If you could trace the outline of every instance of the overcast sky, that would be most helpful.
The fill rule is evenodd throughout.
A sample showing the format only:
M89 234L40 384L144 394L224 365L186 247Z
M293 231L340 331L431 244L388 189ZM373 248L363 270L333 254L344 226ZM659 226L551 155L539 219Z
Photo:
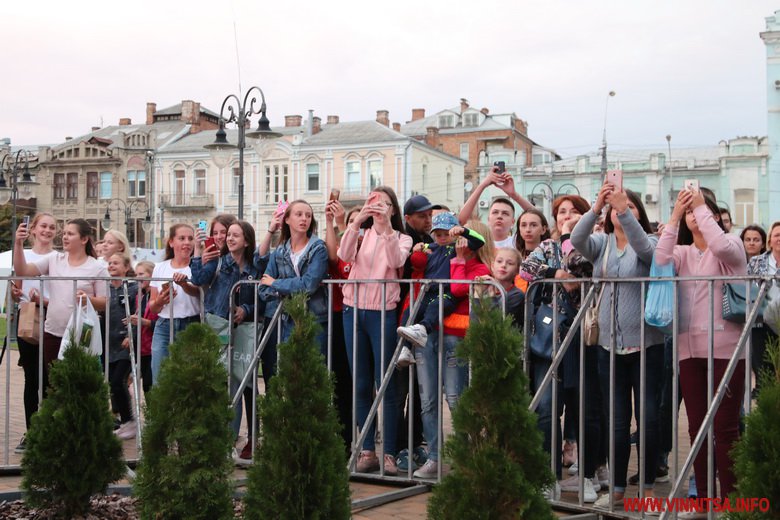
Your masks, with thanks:
M389 109L391 121L408 122L412 108L425 108L428 114L457 105L461 97L492 112L514 112L529 123L529 137L566 157L599 149L607 92L616 91L608 106L607 140L613 148L666 148L665 135L671 134L673 147L713 145L723 138L766 134L765 49L759 34L778 5L768 0L730 1L708 0L648 1L481 0L303 1L298 2L169 0L121 2L73 1L4 2L0 33L2 63L0 137L10 137L13 145L48 144L88 132L91 126L116 124L121 116L144 122L146 101L154 101L160 109L190 98L217 112L226 94L239 93L237 42L242 90L256 84L265 91L271 125L283 125L284 114L339 115L342 120L373 120L377 109Z

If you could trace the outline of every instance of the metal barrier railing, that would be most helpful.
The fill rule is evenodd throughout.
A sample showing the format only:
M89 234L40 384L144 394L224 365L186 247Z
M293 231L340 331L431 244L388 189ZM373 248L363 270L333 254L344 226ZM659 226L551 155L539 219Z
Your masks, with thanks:
M776 278L767 276L719 276L715 277L648 277L548 280L535 281L528 286L527 294L548 286L553 310L553 353L550 365L531 402L530 409L535 410L554 379L563 358L581 329L586 310L603 286L610 287L609 330L609 456L610 466L615 460L615 383L616 332L619 310L616 305L616 287L627 284L640 284L641 307L640 342L640 388L639 403L646 403L647 361L645 311L647 284L655 282L669 282L673 283L672 360L672 459L670 468L674 483L669 494L670 499L679 495L684 481L706 437L709 441L707 458L708 466L708 487L711 496L715 496L714 473L713 434L714 417L727 391L728 386L740 359L751 359L751 332L769 288ZM679 368L678 336L680 315L678 305L679 287L680 283L705 283L707 287L708 314L707 333L708 356L707 361L708 386L707 391L707 412L681 468L679 464L678 426L679 400L678 390ZM740 283L757 286L754 298L750 290L746 290L746 318L724 374L714 391L714 312L720 312L720 296L714 289L717 282ZM589 449L584 440L585 401L584 376L585 348L603 348L597 345L585 345L584 337L580 334L579 357L580 368L579 387L579 436L578 440L579 488L579 508L584 511L605 512L599 508L584 504L584 479L590 477L583 472L585 451ZM557 326L560 284L577 284L581 295L581 304L562 340ZM645 428L645 405L640 407L638 446L642 446L638 457L639 497L644 498L644 477L646 464L656 462L644 460L648 433ZM560 441L556 438L560 421L556 385L552 385L551 468L555 474ZM751 366L748 361L745 365L745 390L743 402L746 411L750 409ZM527 341L532 331L530 325L534 310L533 302L526 302L525 328ZM610 513L626 513L615 509L613 493L615 487L613 466L609 477ZM676 512L664 511L661 517L676 516ZM531 354L526 348L526 363Z
M106 284L106 300L110 298L112 282L120 282L120 288L123 292L125 307L125 316L131 316L127 282L161 281L170 282L170 278L108 277L86 277L80 278L47 276L41 277L25 277L13 275L0 277L0 280L19 282L37 285L39 294L44 295L44 284L56 281L70 281L73 285L73 301L74 313L79 304L77 294L79 282L89 281ZM135 439L139 456L141 452L141 426L140 389L139 384L141 365L140 356L135 356L136 347L140 353L142 327L138 326L133 339L132 325L127 321L127 336L130 341L129 351L135 398L134 403L137 433ZM10 383L11 379L9 358L3 356L0 360L5 361L5 386L3 423L4 427L4 438L1 444L2 461L0 469L18 469L18 465L11 465L10 460ZM42 402L44 389L44 350L45 320L44 305L38 305L38 383L38 403ZM103 338L104 379L108 382L109 376L110 350L109 339L111 311L110 304L101 313L102 317L100 325ZM17 322L16 306L9 290L6 296L6 348L8 340L16 340ZM175 340L174 319L169 321L169 332L170 344ZM172 302L175 288L172 282L168 287ZM203 289L199 287L199 297L202 304L204 294ZM140 324L141 310L139 306L136 313ZM203 321L204 315L202 310L199 318Z

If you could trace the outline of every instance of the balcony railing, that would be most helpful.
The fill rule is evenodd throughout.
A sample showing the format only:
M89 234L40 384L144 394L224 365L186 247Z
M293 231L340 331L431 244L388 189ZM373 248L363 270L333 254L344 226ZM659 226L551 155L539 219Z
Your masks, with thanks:
M214 209L214 194L197 194L177 193L175 194L160 194L160 201L163 207L170 210Z

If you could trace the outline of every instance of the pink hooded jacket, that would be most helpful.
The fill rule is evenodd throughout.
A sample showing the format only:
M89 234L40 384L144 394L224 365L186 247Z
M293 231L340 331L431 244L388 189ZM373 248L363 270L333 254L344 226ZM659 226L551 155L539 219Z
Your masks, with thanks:
M391 234L378 235L373 227L366 230L359 251L358 246L359 231L349 226L342 237L337 256L345 262L353 263L348 280L374 279L379 280L401 278L399 271L404 265L412 246L412 238L405 234L393 230ZM382 296L382 284L365 283L359 285L358 308L366 310L381 310L383 305ZM386 290L386 310L394 310L400 297L400 287L398 283L388 283ZM358 286L354 284L346 284L342 288L344 305L355 307L355 291Z
M693 276L710 276L743 275L747 274L747 262L743 244L738 236L725 233L718 225L708 207L704 204L692 210L699 228L709 248L702 253L693 245L681 246L676 244L678 231L676 227L666 226L655 250L655 261L662 266L673 260L676 275L680 277ZM708 335L710 316L708 281L698 281L680 282L678 291L679 299L678 309L679 313L678 337L679 359L708 358ZM714 328L714 359L728 359L732 355L742 329L740 324L723 320L721 306L723 281L716 281L713 286Z

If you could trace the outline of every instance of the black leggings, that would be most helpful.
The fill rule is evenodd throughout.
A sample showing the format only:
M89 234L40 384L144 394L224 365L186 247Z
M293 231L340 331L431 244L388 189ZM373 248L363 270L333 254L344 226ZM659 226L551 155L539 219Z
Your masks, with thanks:
M124 423L133 419L130 396L128 388L128 378L131 371L130 359L122 359L109 363L109 382L111 393L112 408L116 410L120 415L121 422Z
M39 388L39 348L38 344L31 344L17 337L19 352L19 359L18 364L22 367L24 375L24 383L23 398L25 414L25 421L27 429L29 429L32 415L38 410L39 400L38 392Z

